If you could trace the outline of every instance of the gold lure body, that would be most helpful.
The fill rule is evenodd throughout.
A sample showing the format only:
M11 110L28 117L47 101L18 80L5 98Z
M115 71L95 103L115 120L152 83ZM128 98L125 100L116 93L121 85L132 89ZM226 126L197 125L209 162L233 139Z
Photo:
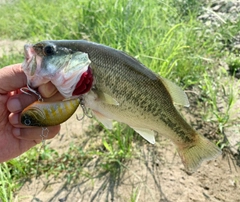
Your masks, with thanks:
M21 120L21 123L28 126L37 126L44 127L58 125L64 122L70 118L73 115L80 103L80 99L78 97L77 99L73 99L64 101L52 102L47 102L37 101L32 104L24 109L21 114L20 116Z

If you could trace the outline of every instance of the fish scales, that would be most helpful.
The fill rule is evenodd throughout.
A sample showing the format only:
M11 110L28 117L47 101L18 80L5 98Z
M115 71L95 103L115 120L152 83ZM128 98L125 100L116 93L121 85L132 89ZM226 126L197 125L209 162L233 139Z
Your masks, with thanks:
M129 117L138 118L144 114L148 113L148 117L145 118L145 122L149 125L148 120L153 119L160 123L165 122L166 127L173 126L175 132L179 131L181 135L182 140L189 142L193 139L191 134L192 130L186 122L179 117L180 115L172 104L173 102L168 92L162 83L160 82L158 77L143 66L143 72L138 72L132 68L131 64L135 65L136 60L118 50L115 54L115 60L111 60L112 56L112 52L107 49L109 48L93 47L96 49L85 50L89 55L91 62L91 66L96 79L97 87L98 88L114 97L118 101L121 106L121 111L124 118L127 113ZM106 109L110 107L112 112L119 114L119 106L106 106ZM127 56L131 62L127 63L122 61L121 55ZM84 46L80 46L80 51L84 51ZM149 76L148 77L144 76L146 72ZM137 125L142 127L142 122ZM176 141L175 134L174 135L173 140ZM107 58L104 61L100 58ZM159 124L154 127L159 128ZM137 91L132 88L138 88ZM91 47L91 44L87 46ZM126 89L125 91L121 89ZM136 106L138 107L136 111ZM167 111L167 114L164 112Z

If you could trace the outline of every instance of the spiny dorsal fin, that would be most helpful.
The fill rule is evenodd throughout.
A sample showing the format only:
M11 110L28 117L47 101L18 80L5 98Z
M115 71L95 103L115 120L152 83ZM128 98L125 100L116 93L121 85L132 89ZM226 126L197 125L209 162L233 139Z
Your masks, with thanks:
M188 107L190 106L187 95L186 94L181 88L172 82L165 78L161 77L159 77L161 81L162 81L164 85L167 89L171 96L174 103L175 104L183 105L184 106Z

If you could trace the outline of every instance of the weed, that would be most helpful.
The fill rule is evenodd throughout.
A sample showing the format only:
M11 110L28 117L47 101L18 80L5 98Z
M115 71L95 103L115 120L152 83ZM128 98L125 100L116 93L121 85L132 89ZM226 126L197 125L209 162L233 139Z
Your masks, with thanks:
M234 89L234 82L230 83L229 84L229 80L222 79L227 77L228 73L225 69L221 68L216 72L212 74L208 72L203 75L203 80L199 86L201 87L202 95L203 96L209 112L205 114L207 121L215 122L218 127L219 134L223 136L221 144L229 144L226 135L225 137L224 129L230 125L236 120L236 115L239 111L232 112L233 107L235 106L237 94L238 93L236 89ZM224 76L220 75L224 73Z
M122 128L120 124L115 124L114 130L112 131L107 130L103 132L108 135L103 137L102 144L103 142L103 148L102 152L103 152L101 155L103 158L102 168L106 171L114 171L116 167L119 167L125 161L129 160L132 156L132 147L134 131L130 128L126 126Z
M15 183L13 181L10 173L9 170L7 163L4 163L0 165L0 198L2 202L12 201L13 197L13 191L15 187Z
M240 78L240 58L234 54L231 54L227 57L226 62L229 68L229 72L230 74L236 76L234 77Z
M138 187L134 189L132 194L131 197L130 201L133 202L137 202L138 200L139 195L138 197L140 190L139 192L139 187Z
M11 64L19 63L23 62L23 57L24 59L23 55L15 54L8 54L6 55L7 54L3 55L4 56L0 57L0 68L7 66Z

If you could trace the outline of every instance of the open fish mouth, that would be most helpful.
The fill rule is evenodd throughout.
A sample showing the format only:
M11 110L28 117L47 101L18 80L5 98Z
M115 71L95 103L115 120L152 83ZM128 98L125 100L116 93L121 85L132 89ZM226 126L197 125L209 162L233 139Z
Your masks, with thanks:
M32 44L26 44L24 47L24 51L25 59L22 65L23 70L27 77L28 85L33 88L35 88L42 84L46 83L48 81L43 81L41 77L39 79L39 73L41 65L42 60L41 57L39 57L34 49Z
M32 45L30 44L25 44L24 47L24 53L26 61L30 61L29 60L32 56L36 54L34 50Z
M77 51L73 51L70 49L58 49L50 43L46 45L39 43L34 45L30 44L26 44L24 47L24 51L25 59L22 65L22 68L26 75L27 76L28 86L32 88L36 88L46 83L51 82L55 85L59 92L66 98L70 98L74 96L78 96L87 92L91 89L93 81L93 77L92 72L90 66L91 61L89 59L88 54L83 52Z
M24 63L26 70L28 70L31 76L33 76L37 68L36 54L32 46L33 45L26 44L24 47L25 62Z

